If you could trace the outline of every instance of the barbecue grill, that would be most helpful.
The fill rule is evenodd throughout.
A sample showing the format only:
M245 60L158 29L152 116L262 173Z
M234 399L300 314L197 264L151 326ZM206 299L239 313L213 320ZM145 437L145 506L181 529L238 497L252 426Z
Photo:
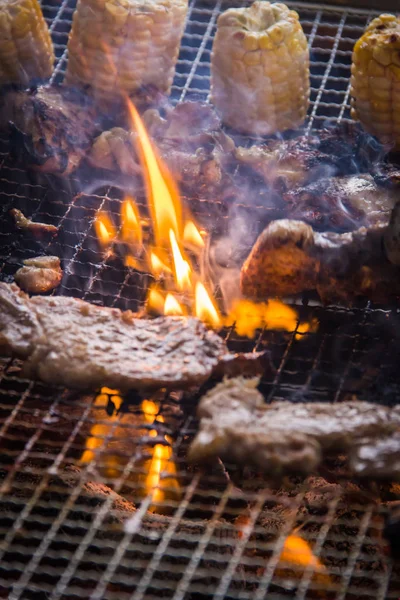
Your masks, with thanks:
M170 436L180 493L166 480L165 493L154 511L153 500L143 482L151 450L148 432L156 426L143 419L142 399L128 393L119 409L116 392L84 395L22 379L18 360L2 360L0 374L0 537L0 597L12 600L85 598L90 599L142 600L163 597L176 600L293 598L382 599L400 597L400 571L390 560L382 533L389 502L398 499L400 488L385 486L358 487L354 482L338 484L345 468L345 458L328 465L326 479L289 480L276 490L255 474L220 462L204 470L186 463L187 448L196 429L195 398L183 393L168 393L154 399L160 415L156 433ZM24 259L44 252L61 256L66 276L59 292L103 305L138 310L144 302L147 277L123 266L121 261L100 251L92 225L99 208L118 214L122 193L107 182L93 191L89 173L80 179L59 180L18 169L8 157L7 142L1 142L0 191L1 280L10 281ZM234 327L223 332L231 351L269 350L277 371L263 375L261 387L267 401L279 399L336 402L354 397L387 404L395 403L400 390L398 377L400 320L398 308L361 303L352 309L308 303L297 304L300 320L318 319L318 330L302 333L261 330L253 340L238 337ZM307 125L309 132L326 124L349 120L349 79L352 47L368 21L378 13L370 9L288 2L299 14L311 51L311 104ZM192 0L171 96L173 104L189 99L208 100L210 51L219 11L240 2ZM62 82L67 60L66 42L75 5L74 0L44 2L43 10L50 27L57 59L52 83ZM286 539L298 526L316 558L326 567L322 576L311 564L281 567L280 555ZM34 219L57 225L58 233L48 242L39 242L13 229L8 210L15 206ZM193 213L203 222L212 207L201 200Z

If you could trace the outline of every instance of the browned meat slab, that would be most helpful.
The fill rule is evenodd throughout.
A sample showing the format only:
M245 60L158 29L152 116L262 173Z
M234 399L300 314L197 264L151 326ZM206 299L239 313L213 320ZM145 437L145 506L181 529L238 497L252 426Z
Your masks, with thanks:
M25 216L20 210L16 209L12 209L10 212L11 216L14 218L16 226L20 229L27 230L35 234L38 233L38 234L47 233L53 234L57 232L57 227L53 225L39 222L35 222Z
M209 378L221 359L227 352L225 344L217 334L209 330L197 318L162 317L152 320L136 318L130 311L122 312L117 309L101 308L77 299L66 297L38 297L30 298L21 292L17 286L0 283L0 352L10 354L25 359L24 372L28 377L37 378L47 383L57 384L84 389L97 389L104 385L122 390L168 387L181 388L200 384Z
M46 293L57 287L61 282L63 273L60 264L60 258L53 256L42 256L28 259L23 261L24 266L17 271L14 278L22 290L32 293Z
M367 297L378 302L385 301L400 295L400 268L394 264L394 257L399 254L400 242L397 232L400 213L396 221L386 227L376 226L368 228L363 227L353 232L339 234L327 232L318 234L308 225L300 221L288 220L281 220L273 222L262 232L241 269L241 290L245 296L255 299L264 299L269 296L282 296L300 293L306 290L317 290L323 303L336 302L350 303L358 297ZM391 248L391 254L384 249L384 240Z
M11 145L13 154L26 165L46 172L67 175L76 168L89 149L98 129L97 114L92 104L84 93L65 87L44 86L33 90L10 92L4 95L1 102L1 122L3 126L9 126L11 133Z
M220 383L201 399L198 409L200 424L199 431L190 448L191 460L205 460L219 456L229 462L255 466L271 476L279 476L291 472L307 474L315 470L326 453L345 451L355 446L358 441L367 436L376 442L400 428L400 411L364 402L322 403L301 403L277 402L267 405L257 388L258 379L236 378Z

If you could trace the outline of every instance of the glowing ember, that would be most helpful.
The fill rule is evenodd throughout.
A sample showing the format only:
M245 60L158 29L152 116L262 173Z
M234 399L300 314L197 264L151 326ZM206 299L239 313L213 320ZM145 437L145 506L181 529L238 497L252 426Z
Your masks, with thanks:
M121 240L132 245L142 245L142 228L140 220L140 215L137 207L132 197L126 196L121 207Z
M189 291L191 288L191 282L190 277L191 269L188 261L183 258L182 254L176 239L174 232L170 229L169 235L173 257L175 274L176 285L180 291Z
M167 168L158 155L150 139L143 123L133 103L127 98L128 109L132 120L132 125L137 134L135 138L137 145L137 150L142 166L145 179L148 200L154 225L154 233L156 245L160 247L168 247L170 229L178 240L181 232L181 207L177 185Z
M221 318L216 307L213 302L205 287L201 282L197 282L195 288L195 314L198 318L207 323L210 324L213 328L217 329L221 327Z
M183 310L179 303L173 295L174 294L168 293L165 299L164 308L164 313L165 315L174 316L182 316L183 314Z
M116 237L116 231L114 225L109 216L104 211L98 214L94 224L97 237L104 248L112 244Z
M194 246L200 248L204 248L205 244L203 239L198 229L193 221L187 221L184 227L183 240L185 245Z

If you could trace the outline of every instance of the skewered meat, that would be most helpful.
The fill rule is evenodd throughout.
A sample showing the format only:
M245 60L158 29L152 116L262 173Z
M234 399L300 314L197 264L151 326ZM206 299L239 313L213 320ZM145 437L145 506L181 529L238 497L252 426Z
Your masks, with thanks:
M299 21L298 14L283 4L257 1L247 8L232 8L219 15L211 60L211 101L221 113L224 123L242 132L264 135L299 127L305 119L309 101L309 53L307 41Z
M220 383L202 398L198 407L200 422L199 431L190 448L191 460L205 460L218 456L226 460L255 466L272 476L279 476L289 472L309 474L319 466L324 454L351 449L366 437L379 443L380 439L397 431L400 425L400 411L364 402L322 403L295 403L280 401L267 405L257 387L259 379L234 378Z
M0 283L0 352L13 355L25 360L24 371L27 376L40 379L45 382L83 389L97 389L104 385L123 390L136 389L144 390L165 387L184 388L203 383L216 371L219 376L221 372L236 373L244 366L240 360L224 360L229 354L223 341L216 333L209 331L197 318L161 317L153 320L137 318L129 311L97 307L81 300L68 297L28 297L15 285Z
M11 150L15 157L23 162L25 166L30 166L42 171L66 175L72 172L78 165L89 149L98 128L96 112L93 106L84 94L64 86L58 87L43 86L33 90L13 92L9 92L3 95L1 121L4 126L9 126L11 131Z
M41 6L38 0L15 0L2 2L2 13L0 38L2 42L0 46L0 85L11 83L29 85L33 80L48 78L52 74L55 57L51 37L47 24L43 16Z
M13 217L15 221L16 226L20 229L27 230L31 232L40 234L45 233L49 233L53 234L57 232L57 227L51 224L42 223L33 221L25 216L20 210L16 209L11 209L10 213Z
M68 43L68 62L66 74L66 83L75 85L90 86L95 97L113 103L119 96L130 95L143 86L151 85L164 92L169 93L172 83L188 6L188 0L152 0L148 1L134 0L127 2L123 0L112 0L105 3L97 0L79 0L74 16Z
M324 231L329 230L352 230L358 227L382 224L386 225L389 221L392 210L398 198L398 191L390 188L383 189L376 184L372 176L368 174L362 174L343 177L332 177L328 179L320 179L304 187L294 188L283 196L287 205L287 216L291 219L298 219L310 224L315 229Z
M351 233L317 233L308 225L299 221L283 220L273 222L262 232L241 269L241 290L245 296L255 299L264 299L268 296L283 296L316 289L324 303L339 302L350 303L358 297L365 296L375 301L384 301L400 295L400 269L390 262L384 250L384 237L393 242L392 233L397 230L397 223L400 213L397 209L392 213L399 215L397 220L391 222L387 227L376 226L367 229L363 227Z
M15 280L22 289L27 292L39 294L48 292L57 287L61 282L63 274L60 264L60 258L53 256L42 256L28 259L23 261L24 266L15 273Z
M399 79L400 75L400 19L391 14L383 14L371 22L362 36L355 45L352 60L351 76L352 118L359 120L368 132L376 136L383 142L400 149L400 121L397 116L400 99Z

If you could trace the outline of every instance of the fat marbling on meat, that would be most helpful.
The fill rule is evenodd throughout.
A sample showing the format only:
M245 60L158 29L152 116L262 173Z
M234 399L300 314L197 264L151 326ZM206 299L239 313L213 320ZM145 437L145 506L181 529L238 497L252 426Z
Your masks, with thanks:
M366 402L354 401L335 403L293 403L280 400L267 405L262 395L257 389L259 378L248 379L237 377L218 384L201 399L198 408L199 430L190 448L190 459L197 461L209 460L218 456L230 462L253 466L274 477L278 477L290 473L308 474L316 470L327 453L347 451L359 446L364 438L368 438L368 444L374 443L379 445L382 438L397 434L400 424L400 411ZM359 469L358 474L363 474Z

